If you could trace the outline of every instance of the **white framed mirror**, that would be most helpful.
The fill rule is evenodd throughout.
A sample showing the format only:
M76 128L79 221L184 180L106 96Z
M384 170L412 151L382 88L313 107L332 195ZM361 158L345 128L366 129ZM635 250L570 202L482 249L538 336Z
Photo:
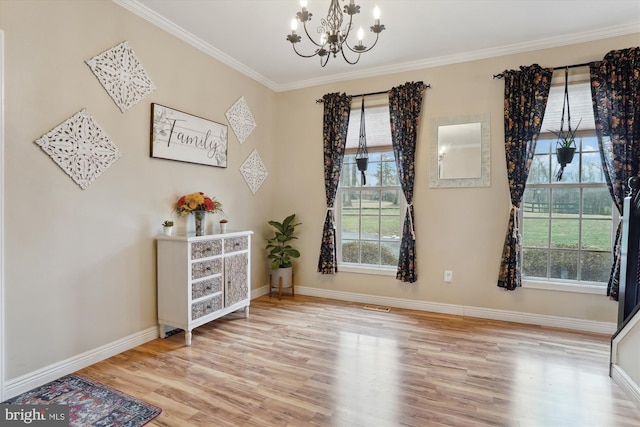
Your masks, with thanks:
M490 187L490 113L482 114L435 118L431 119L430 126L430 187L435 188L470 187Z

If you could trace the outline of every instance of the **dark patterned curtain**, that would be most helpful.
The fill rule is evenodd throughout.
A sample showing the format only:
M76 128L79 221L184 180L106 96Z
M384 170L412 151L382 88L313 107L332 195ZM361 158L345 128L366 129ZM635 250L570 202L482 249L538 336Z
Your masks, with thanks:
M596 129L603 167L608 187L614 203L618 210L622 214L624 198L628 191L628 178L638 175L640 159L640 47L609 52L602 61L590 64L592 99ZM620 274L620 249L622 224L618 224L614 246L613 261L607 290L607 294L611 299L618 300L618 294Z
M392 141L399 179L407 204L407 209L404 223L396 278L400 281L414 283L417 279L416 271L415 234L414 210L412 205L415 171L415 154L417 135L417 130L425 87L422 82L408 82L403 85L392 88L389 94L389 102L390 120Z
M522 66L519 70L507 70L502 73L505 81L504 112L504 122L506 163L511 201L511 206L507 231L505 239L497 286L511 290L521 286L521 236L518 221L520 207L542 122L550 88L552 69L543 69L538 64L527 67Z
M323 230L318 267L318 272L325 274L337 273L335 221L333 208L345 151L350 112L351 97L345 94L333 93L324 95L323 100L324 107L323 130L324 162L324 174L327 210Z

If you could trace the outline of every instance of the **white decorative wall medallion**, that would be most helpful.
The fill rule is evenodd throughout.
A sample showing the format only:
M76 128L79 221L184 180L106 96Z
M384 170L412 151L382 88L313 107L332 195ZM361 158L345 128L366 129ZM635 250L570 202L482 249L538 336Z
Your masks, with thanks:
M254 195L267 177L268 173L257 151L255 148L245 161L240 167L240 170L246 182Z
M243 96L226 112L226 116L234 133L241 144L245 141L255 128L256 124L249 108Z
M34 142L58 164L82 189L86 189L99 176L117 160L121 157L122 153L93 118L85 108Z
M155 85L150 79L127 41L120 44L90 59L85 61L122 112L131 108L149 94L155 90Z

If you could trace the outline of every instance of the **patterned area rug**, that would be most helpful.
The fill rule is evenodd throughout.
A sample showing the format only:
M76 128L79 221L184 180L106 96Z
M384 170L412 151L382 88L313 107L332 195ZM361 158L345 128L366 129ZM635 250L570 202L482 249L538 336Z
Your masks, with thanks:
M81 376L71 374L5 401L4 404L27 404L38 405L58 404L69 405L69 426L116 426L137 427L145 425L161 413L161 409L100 383Z

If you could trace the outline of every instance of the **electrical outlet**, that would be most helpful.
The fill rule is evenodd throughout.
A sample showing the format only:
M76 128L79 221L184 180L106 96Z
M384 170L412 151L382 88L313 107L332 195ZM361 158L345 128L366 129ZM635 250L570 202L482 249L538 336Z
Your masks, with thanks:
M453 274L451 270L445 270L444 273L444 282L449 283L451 283L453 278Z

